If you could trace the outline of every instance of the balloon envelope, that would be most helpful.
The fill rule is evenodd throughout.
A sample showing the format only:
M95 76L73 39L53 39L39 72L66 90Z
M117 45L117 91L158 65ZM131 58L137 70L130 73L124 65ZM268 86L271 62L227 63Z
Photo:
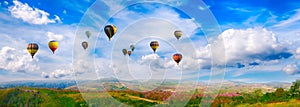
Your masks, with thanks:
M159 46L159 45L158 41L152 41L150 44L150 46L154 52L155 53Z
M178 65L181 60L182 58L182 55L180 54L175 54L173 55L173 59Z
M83 41L81 45L82 45L82 47L86 50L88 47L88 42L84 41Z
M179 30L176 30L174 33L175 37L179 40L180 38L183 34L183 32Z
M58 45L59 45L57 41L53 40L51 41L49 41L48 46L51 50L53 53L54 55L54 53L58 47Z
M135 47L134 45L130 45L131 51L134 51Z
M109 39L110 41L112 37L116 34L117 30L117 28L113 25L109 25L105 26L104 30L106 34Z
M131 56L132 52L130 51L128 51L128 55Z
M127 49L123 49L122 51L125 56L128 52Z
M88 38L92 35L90 31L86 31L85 33Z
M27 50L32 57L33 59L33 57L36 53L38 51L39 47L36 43L29 43L27 46Z

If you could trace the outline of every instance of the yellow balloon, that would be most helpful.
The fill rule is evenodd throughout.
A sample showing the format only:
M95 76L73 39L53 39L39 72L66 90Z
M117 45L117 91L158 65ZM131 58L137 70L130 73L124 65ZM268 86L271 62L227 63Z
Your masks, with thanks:
M153 49L154 53L155 53L159 46L159 45L158 41L153 41L150 43L150 47Z
M29 43L27 46L27 50L32 57L33 59L33 57L37 52L39 48L39 46L35 43Z
M51 50L53 53L53 55L55 51L58 47L58 45L59 45L57 41L53 40L49 42L48 45Z

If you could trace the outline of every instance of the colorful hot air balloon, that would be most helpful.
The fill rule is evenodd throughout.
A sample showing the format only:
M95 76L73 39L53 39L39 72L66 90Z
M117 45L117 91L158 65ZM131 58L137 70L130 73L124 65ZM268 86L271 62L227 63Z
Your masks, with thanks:
M182 56L183 55L176 53L178 54L174 54L173 56L173 60L178 64L179 64L180 60L181 62Z
M59 44L58 43L57 41L53 40L51 41L49 41L48 45L49 47L53 53L53 55L56 49L57 49Z
M153 41L150 43L150 47L153 49L154 53L155 53L159 46L159 45L158 41Z
M111 39L114 35L115 33L116 35L117 29L114 25L108 25L106 26L105 26L104 30L106 34L109 39L110 41Z
M86 31L85 33L88 38L92 35L90 31Z
M134 51L135 47L134 45L130 45L131 51Z
M82 47L86 50L88 47L88 42L84 41L83 41L81 45L82 45Z
M27 50L30 54L32 57L33 59L33 57L36 53L38 51L39 47L36 43L29 43L27 46Z
M123 49L122 51L125 56L128 52L127 49Z
M132 52L130 51L128 51L128 55L131 56Z
M176 30L174 33L175 37L179 40L180 38L183 34L183 32L179 30Z

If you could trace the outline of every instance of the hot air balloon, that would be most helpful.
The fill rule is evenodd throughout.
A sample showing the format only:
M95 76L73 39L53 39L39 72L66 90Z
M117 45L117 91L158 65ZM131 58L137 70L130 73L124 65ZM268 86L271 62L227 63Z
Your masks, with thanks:
M114 25L108 25L106 26L105 26L104 30L106 34L109 39L110 41L111 39L114 35L115 33L116 35L117 29Z
M134 45L130 45L131 51L134 51L135 47Z
M179 30L176 30L174 33L175 37L179 40L180 38L183 34L183 32Z
M123 49L122 51L125 56L128 52L127 49Z
M180 60L181 62L182 56L183 55L176 53L178 54L174 54L173 56L173 60L178 64L179 64Z
M32 57L33 59L33 57L36 53L38 51L39 47L36 43L29 43L27 46L27 50L30 54Z
M88 42L84 41L83 41L81 45L82 45L82 47L86 50L88 47Z
M57 41L53 40L51 41L49 41L48 45L49 47L53 53L53 55L56 49L57 49L59 44L58 43Z
M158 41L153 41L150 43L150 47L153 49L154 53L155 53L159 46L159 45Z
M131 56L132 52L130 51L128 51L128 55Z
M90 31L86 31L85 33L88 38L92 35Z

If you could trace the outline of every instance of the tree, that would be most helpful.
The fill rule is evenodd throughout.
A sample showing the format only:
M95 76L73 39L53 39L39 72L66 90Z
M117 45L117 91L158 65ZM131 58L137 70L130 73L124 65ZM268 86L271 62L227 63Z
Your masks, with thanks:
M299 99L300 95L299 97L300 93L299 95L300 91L299 89L300 85L300 80L297 80L294 82L293 83L289 90L289 97L294 98L298 97Z

